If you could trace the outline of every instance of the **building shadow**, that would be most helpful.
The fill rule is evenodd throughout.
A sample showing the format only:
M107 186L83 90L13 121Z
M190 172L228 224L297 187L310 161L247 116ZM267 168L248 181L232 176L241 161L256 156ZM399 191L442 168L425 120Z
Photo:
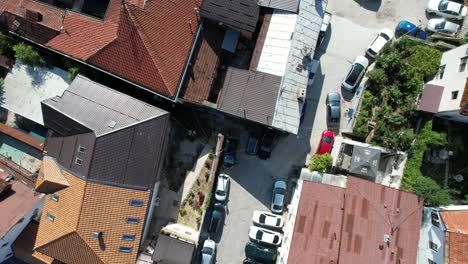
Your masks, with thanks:
M379 9L382 3L382 0L355 0L353 1L357 2L360 6L361 7L370 11L377 12Z

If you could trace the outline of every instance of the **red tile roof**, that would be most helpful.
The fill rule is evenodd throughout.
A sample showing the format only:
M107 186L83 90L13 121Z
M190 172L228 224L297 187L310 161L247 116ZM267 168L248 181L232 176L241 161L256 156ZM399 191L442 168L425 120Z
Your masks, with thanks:
M40 151L43 151L44 147L44 143L36 138L33 137L21 131L14 128L8 126L2 123L0 123L0 133L5 134L28 145L29 146L34 148Z
M341 237L341 226L343 214L342 207L344 203L344 189L342 188L314 182L304 181L302 186L301 197L298 208L288 260L288 264L295 264L304 263L304 260L311 264L316 263L338 263L339 248L339 244Z
M463 264L468 263L468 235L459 233L454 233L450 232L448 236L449 249L448 256L449 264Z
M131 0L122 5L120 0L110 0L105 19L103 20L96 19L70 11L65 12L52 6L41 4L31 0L24 0L23 5L30 5L43 15L44 19L39 24L56 30L58 35L42 44L81 60L86 61L99 67L168 97L172 97L177 93L178 84L195 37L199 22L195 9L200 7L200 3L196 0L184 0L174 1L168 0L148 1L145 5L143 0ZM0 0L0 8L21 17L25 17L24 13L16 12L19 0L10 1ZM33 38L37 41L44 41L44 38ZM28 30L29 34L34 34L34 30Z
M459 233L468 234L468 211L441 211L440 214L442 218L448 232L454 232Z

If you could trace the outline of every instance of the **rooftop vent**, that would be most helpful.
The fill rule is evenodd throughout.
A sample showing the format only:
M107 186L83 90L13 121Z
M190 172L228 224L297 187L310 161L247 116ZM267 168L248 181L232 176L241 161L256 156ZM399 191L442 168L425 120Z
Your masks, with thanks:
M93 237L94 239L98 239L102 236L102 232L100 231L95 232L93 233Z
M108 123L108 127L112 128L112 129L116 126L117 122L113 120L112 120Z

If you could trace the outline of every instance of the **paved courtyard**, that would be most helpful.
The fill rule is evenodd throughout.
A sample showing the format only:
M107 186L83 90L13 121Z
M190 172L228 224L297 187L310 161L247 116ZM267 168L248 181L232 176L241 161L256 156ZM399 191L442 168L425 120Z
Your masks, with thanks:
M341 83L350 68L352 62L356 56L365 54L365 50L374 37L381 28L386 27L393 29L398 21L402 19L407 19L417 24L420 18L423 24L426 20L424 11L427 0L413 0L402 1L383 0L330 0L326 10L333 14L329 31L320 49L316 52L315 57L320 59L320 68L314 83L308 90L307 95L308 104L304 119L298 134L281 137L275 146L271 159L263 161L254 156L249 156L244 153L245 142L247 138L247 134L241 135L241 141L238 146L237 163L234 168L224 171L231 176L231 189L227 206L228 212L224 225L220 233L214 237L218 244L217 263L229 264L234 263L241 263L244 258L244 247L248 240L248 230L252 223L251 218L254 210L269 210L272 187L275 179L285 179L291 175L292 167L303 165L309 152L314 152L318 144L321 132L327 128L325 101L326 95L330 92L337 92L342 94ZM350 95L343 94L342 99L342 116L340 128L332 129L338 134L348 121L346 110L350 107Z

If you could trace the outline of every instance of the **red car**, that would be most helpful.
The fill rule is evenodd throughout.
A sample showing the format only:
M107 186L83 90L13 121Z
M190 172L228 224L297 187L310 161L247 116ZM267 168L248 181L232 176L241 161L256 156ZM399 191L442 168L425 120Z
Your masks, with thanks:
M334 139L335 136L333 132L328 130L326 130L322 132L321 139L318 147L316 153L317 154L321 155L322 154L329 153L331 150L333 145Z

